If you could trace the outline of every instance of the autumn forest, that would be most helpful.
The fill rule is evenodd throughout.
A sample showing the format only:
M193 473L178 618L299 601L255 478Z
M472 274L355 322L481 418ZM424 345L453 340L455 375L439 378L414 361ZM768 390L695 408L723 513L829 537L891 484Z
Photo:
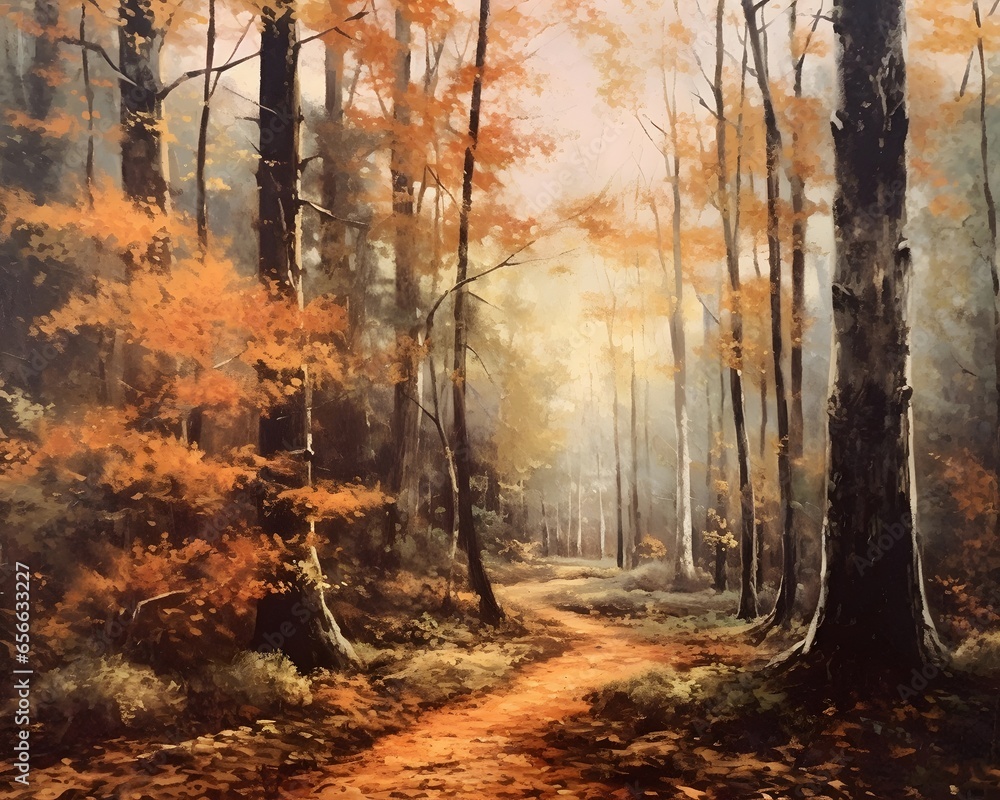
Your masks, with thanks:
M0 18L0 606L4 779L16 798L574 798L581 799L1000 798L1000 160L1000 2L901 0L11 0Z

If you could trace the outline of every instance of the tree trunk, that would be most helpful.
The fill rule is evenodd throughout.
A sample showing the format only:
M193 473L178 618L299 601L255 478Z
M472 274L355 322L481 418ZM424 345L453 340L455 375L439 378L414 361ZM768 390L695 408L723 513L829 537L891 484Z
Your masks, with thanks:
M689 422L687 406L687 378L686 339L683 315L684 288L682 238L682 200L680 188L681 159L676 114L676 94L669 98L664 79L664 98L668 113L673 154L672 165L667 164L672 190L673 286L674 304L670 320L670 329L674 374L674 418L677 446L676 492L676 522L678 533L677 575L688 580L695 579L691 490L691 460L689 440ZM663 260L663 248L660 244L661 263ZM657 229L659 234L659 222L657 218Z
M120 96L122 183L125 195L138 203L165 210L167 206L167 187L163 145L160 124L162 113L160 97L159 66L162 32L156 26L151 0L123 0L119 12L119 66L124 77L119 80Z
M357 216L350 197L344 122L344 37L328 36L324 38L325 50L324 76L325 80L324 102L326 117L318 135L322 166L320 189L323 207L332 212L332 216L323 216L320 222L320 252L333 295L348 308L348 331L342 349L354 355L360 354L365 323L365 299L369 280L366 265L370 260L365 227L352 227L354 241L349 240L348 226L343 220ZM374 467L369 437L370 427L364 406L368 385L364 376L355 376L357 388L349 393L338 390L323 400L325 407L322 421L327 443L335 458L326 460L333 480L348 481L373 473ZM338 3L334 12L346 17ZM395 532L395 518L386 521ZM352 271L351 248L355 251ZM418 478L415 493L419 496Z
M206 176L208 133L210 118L210 103L213 95L212 76L216 38L216 0L208 0L208 20L206 36L206 70L203 83L202 105L196 154L196 218L199 243L203 254L208 251L208 217Z
M756 573L755 526L756 509L750 471L749 445L746 422L742 370L743 342L743 322L739 296L741 284L737 234L732 217L728 167L727 138L728 134L723 86L725 0L718 0L716 21L716 68L713 88L717 115L716 133L719 205L726 249L726 261L730 287L734 300L730 317L733 345L732 362L729 369L730 385L737 445L741 507L741 589L738 617L744 620L754 619L758 613Z
M834 126L836 193L835 203L834 364L829 423L827 503L823 536L824 557L819 603L803 647L844 688L873 676L873 664L909 670L939 656L940 648L924 595L922 567L916 531L913 473L908 301L912 259L905 235L907 109L905 104L904 7L902 0L837 0L834 10L841 102Z
M721 524L721 520L728 520L728 497L722 486L728 485L728 461L724 438L725 426L726 387L725 382L725 370L720 368L719 377L720 390L719 427L720 454L719 459L719 480L717 484L715 507L720 520L718 528L720 536L724 530ZM714 588L720 592L726 591L728 587L727 562L728 549L720 540L715 546L714 581Z
M644 536L643 525L640 512L639 499L638 419L636 398L637 390L637 380L634 346L631 353L630 406L630 444L631 466L630 508L631 530L631 539L626 558L627 564L631 568L636 566L637 548Z
M90 59L90 52L87 48L81 47L81 58L82 80L87 111L87 144L84 168L84 182L89 209L94 207L95 169L95 95L91 76ZM82 0L81 5L79 33L81 41L87 40L87 0Z
M800 460L804 453L803 380L803 344L805 316L805 260L807 225L805 183L798 168L799 132L796 127L792 132L791 164L788 175L792 210L792 259L791 268L792 290L791 323L791 399L789 426L788 451L792 461ZM803 77L805 53L795 60L794 77L794 95L797 101L803 97ZM794 58L794 44L797 31L797 1L792 0L790 7L790 39Z
M565 555L570 556L577 555L574 551L575 542L573 535L573 484L571 472L571 465L567 463L567 518L566 541L566 550Z
M304 301L300 255L299 216L299 132L300 116L297 62L297 39L292 2L285 2L262 14L259 105L260 109L260 158L257 177L259 193L259 277L301 309ZM275 577L290 586L289 591L268 594L258 602L252 647L285 652L302 673L321 668L343 668L358 662L357 655L345 640L325 603L322 572L314 550L297 567ZM301 485L300 471L305 473L306 486L312 482L311 392L308 373L300 371L301 388L283 404L260 419L259 452L264 458L288 451L302 454L302 469L285 479L285 485ZM261 506L260 513L263 531L288 539L312 530L290 507Z
M48 118L56 93L51 76L59 64L58 44L55 31L59 20L59 7L55 0L35 0L33 12L34 21L41 29L42 33L34 38L34 48L28 73L24 76L24 86L27 106L26 111L33 120L43 121ZM52 139L42 132L21 127L17 132L21 139L21 146L17 148L17 156L12 160L13 172L10 183L27 187L40 204L58 188L58 172L59 152Z
M402 379L395 385L392 434L395 450L390 477L390 491L396 497L395 506L398 523L404 527L415 508L413 482L416 466L420 420L419 410L413 400L418 394L420 359L415 351L418 335L419 280L417 275L414 248L415 224L412 156L405 142L411 120L411 111L408 96L411 87L412 27L407 10L401 5L395 10L395 46L393 100L393 118L394 138L390 158L390 171L393 201L395 284L395 299L397 322L398 357L402 367Z
M583 478L583 459L579 458L577 489L577 519L576 542L576 553L577 557L583 557L583 518L582 514L583 500L582 484Z
M483 622L494 626L504 619L504 613L495 598L489 578L483 566L480 548L474 520L471 487L472 454L466 416L467 340L467 288L463 285L455 292L454 311L455 328L453 362L453 440L455 444L459 490L459 527L461 543L468 556L470 584L480 598L480 616ZM460 284L468 278L469 247L469 226L472 203L475 156L479 133L490 7L489 0L481 0L476 53L476 68L470 107L469 140L464 159L462 204L460 213L457 276L456 284Z
M983 34L983 17L978 0L973 0L973 8L978 31L977 50L981 79L981 94L979 108L980 142L983 196L987 214L988 231L990 239L987 252L987 257L993 289L995 387L997 407L997 424L995 428L994 455L995 459L995 474L1000 476L1000 274L997 263L998 229L998 213L990 175L991 163L990 144L987 113L988 109L988 77ZM1000 512L996 516L996 529L1000 533Z
M258 196L259 272L261 279L278 287L287 297L296 300L301 289L301 269L299 261L300 238L298 205L300 112L297 67L297 39L292 0L282 0L262 15L259 104L260 124L260 155L257 176Z
M762 467L762 478L764 475L764 460L766 456L769 417L768 398L768 385L766 369L761 371L760 395L759 399L761 408L759 444L759 455ZM758 587L764 586L764 556L766 529L762 514L755 520L756 579Z
M606 327L611 360L613 393L612 400L613 436L615 463L616 513L616 562L619 569L623 569L625 564L624 509L622 462L621 456L620 423L617 357L613 337L613 319L606 321Z
M680 186L680 172L681 164L676 113L676 85L673 94L668 93L666 78L664 73L663 86L664 101L669 121L672 159L664 149L664 158L668 179L671 183L673 204L672 217L673 258L673 307L670 320L671 343L674 368L674 419L677 447L677 459L675 495L675 517L677 549L676 574L690 580L695 577L694 558L694 537L691 502L691 465L687 403L687 370L685 332L683 318L683 294L682 209ZM654 201L652 208L656 224L659 258L665 275L669 275L665 257L658 212Z
M545 557L552 555L551 534L546 507L544 494L541 499L541 508L543 528L542 555Z
M604 559L606 552L606 544L607 528L604 505L604 490L602 472L602 463L599 443L597 459L597 480L599 515L599 548L600 559Z
M555 549L554 547L555 555L562 555L562 544L563 538L561 518L561 505L557 496L557 502L555 507L556 529Z
M789 449L789 419L788 402L784 378L782 308L782 274L780 232L780 162L783 152L783 143L771 95L766 60L752 0L742 0L749 38L751 43L759 86L763 98L766 135L767 206L767 227L770 293L771 334L778 434L777 456L779 481L779 527L782 539L782 574L775 606L769 621L784 625L789 624L794 608L797 582L791 464Z

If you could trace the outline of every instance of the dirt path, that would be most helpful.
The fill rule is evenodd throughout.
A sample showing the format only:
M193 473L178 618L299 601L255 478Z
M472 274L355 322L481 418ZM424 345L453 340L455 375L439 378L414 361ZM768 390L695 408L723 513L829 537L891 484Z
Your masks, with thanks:
M549 750L543 736L551 725L588 709L584 695L610 681L627 677L673 660L670 644L655 646L637 639L630 631L605 618L588 617L551 608L545 597L555 589L574 582L555 581L543 584L531 583L505 587L503 600L562 623L568 631L569 647L563 655L529 667L504 689L427 713L413 727L382 739L358 757L324 771L312 784L286 796L358 800L381 800L385 798L453 798L491 800L498 798L542 798L590 800L630 797L628 791L582 781L581 766L563 762L558 751Z

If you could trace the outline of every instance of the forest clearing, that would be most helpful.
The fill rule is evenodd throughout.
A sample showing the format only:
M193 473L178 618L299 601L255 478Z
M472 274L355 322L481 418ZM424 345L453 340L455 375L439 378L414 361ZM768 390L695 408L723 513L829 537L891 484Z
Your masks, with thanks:
M11 797L53 800L197 798L746 798L1000 798L1000 214L996 211L1000 2L909 0L11 0L0 13L0 668L10 682L0 721Z

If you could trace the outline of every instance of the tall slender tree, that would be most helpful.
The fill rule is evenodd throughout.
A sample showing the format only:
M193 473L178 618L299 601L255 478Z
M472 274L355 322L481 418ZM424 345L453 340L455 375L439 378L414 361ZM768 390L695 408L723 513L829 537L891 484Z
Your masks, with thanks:
M631 535L626 554L626 564L630 567L636 566L636 549L645 534L644 524L641 515L639 497L639 449L637 397L638 387L635 347L635 335L633 327L633 338L631 351L630 372L630 388L629 392L630 406L630 455L631 459L630 468L630 502L629 506Z
M791 462L789 447L789 416L783 359L784 345L782 318L782 273L779 208L783 142L771 92L768 66L755 6L752 0L742 0L744 14L760 92L763 99L766 145L767 236L770 291L771 343L779 440L777 450L779 486L779 524L782 540L782 572L775 606L768 619L769 623L788 624L794 609L797 582Z
M485 624L498 625L506 616L495 597L483 563L473 513L473 502L471 485L472 453L466 411L468 333L467 288L463 283L468 280L470 218L472 209L473 185L482 109L482 95L487 52L490 9L490 0L481 0L478 27L474 77L470 107L468 139L464 160L462 200L460 212L457 274L454 308L453 397L453 442L455 446L458 487L459 540L468 557L470 582L480 601L480 616Z
M619 375L617 350L614 340L614 331L617 308L617 298L612 288L610 307L603 320L607 336L611 366L612 396L612 415L615 468L616 536L616 562L619 569L624 569L626 562L624 523L623 475L620 434L620 402L618 384Z
M805 328L805 263L808 220L806 209L806 185L798 162L802 152L799 128L793 125L788 177L790 188L792 219L792 243L791 277L792 289L791 321L790 374L791 382L788 451L793 460L801 459L804 452L803 377L803 340ZM796 41L798 30L798 0L792 0L789 7L789 35L792 56L794 60L793 91L796 100L801 101L803 97L803 81L805 60L808 52L808 41L801 53L796 53ZM814 33L820 20L818 14L811 29Z
M991 175L992 160L988 118L988 69L983 31L983 15L978 0L973 0L972 6L977 29L976 49L980 78L980 91L979 114L982 192L986 212L989 240L986 250L986 259L990 272L993 290L993 319L994 323L993 340L996 391L997 399L997 424L995 428L995 472L1000 476L1000 271L998 267L998 213ZM996 518L996 526L1000 531L1000 513Z
M728 125L724 88L725 40L724 36L725 0L718 0L716 14L716 54L713 90L715 105L718 197L717 204L721 218L726 252L726 263L730 289L733 298L730 313L730 331L733 351L729 368L729 380L737 447L741 516L741 590L738 613L740 619L753 619L758 613L756 574L755 523L756 510L750 470L749 440L747 432L742 369L743 345L743 322L740 296L741 282L738 243L738 227L735 223L732 205L734 193L731 189L728 160Z
M677 445L676 495L676 522L678 534L677 574L690 581L695 578L692 506L690 434L687 395L687 367L686 336L683 313L684 288L682 230L683 212L681 185L681 160L676 83L677 70L675 63L674 78L669 90L666 70L662 71L662 89L669 127L669 148L662 151L671 189L672 205L671 223L672 239L672 307L670 319L670 331L674 373L674 421ZM657 217L658 248L663 266L666 271L659 220ZM680 14L679 3L675 0L674 6L675 14Z
M395 9L395 53L393 67L393 123L394 135L390 158L390 171L393 204L395 280L395 301L402 376L395 389L392 431L394 454L390 475L390 491L396 496L394 525L415 511L415 488L412 480L417 473L415 462L417 454L420 424L419 410L411 399L419 395L419 359L415 350L418 329L419 281L416 268L413 161L412 147L407 137L412 115L410 99L412 63L412 24L406 2L400 2Z

